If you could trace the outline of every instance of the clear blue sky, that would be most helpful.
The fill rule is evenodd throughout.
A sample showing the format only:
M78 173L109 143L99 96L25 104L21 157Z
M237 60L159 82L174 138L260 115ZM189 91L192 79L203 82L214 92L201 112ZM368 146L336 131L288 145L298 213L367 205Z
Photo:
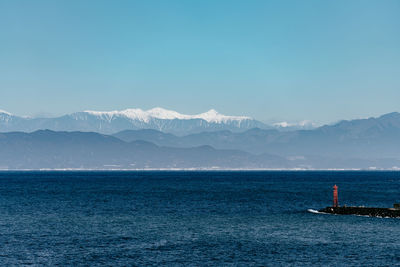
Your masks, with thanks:
M222 113L234 115L247 115L266 121L272 119L293 121L305 119L321 122L329 122L344 118L367 117L400 110L400 1L377 0L373 1L300 1L204 1L98 1L36 1L0 0L0 108L19 115L60 114L88 109L97 110L110 110L130 108L150 108L159 106L190 114L198 113L214 108Z

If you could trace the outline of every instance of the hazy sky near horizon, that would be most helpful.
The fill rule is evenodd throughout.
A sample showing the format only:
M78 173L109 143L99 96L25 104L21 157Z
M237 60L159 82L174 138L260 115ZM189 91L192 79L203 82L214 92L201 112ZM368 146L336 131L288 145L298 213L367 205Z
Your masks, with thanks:
M276 120L296 121L305 119L322 123L345 119L374 116L400 110L400 1L347 1L161 1L40 1L0 0L0 108L19 115L60 114L84 110L112 110L130 108L148 109L158 106L189 114L200 113L212 108L229 115L248 115L263 121Z

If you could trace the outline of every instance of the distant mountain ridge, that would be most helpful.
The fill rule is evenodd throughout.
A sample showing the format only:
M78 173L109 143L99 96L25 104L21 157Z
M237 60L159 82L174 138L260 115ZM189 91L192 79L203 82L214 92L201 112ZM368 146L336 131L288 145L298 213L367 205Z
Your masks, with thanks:
M241 131L257 127L266 129L271 127L261 122L245 116L231 116L223 115L212 109L207 112L195 115L191 115L181 114L177 112L160 108L155 108L146 111L139 109L130 109L119 111L101 112L103 111L90 111L78 112L54 118L31 118L15 116L7 112L0 112L0 132L20 131L27 132L32 132L37 130L46 129L57 131L82 131L97 132L105 134L110 134L129 129L133 130L142 129L153 129L178 135L219 130Z
M133 131L123 131L113 135L125 141L144 140L160 145L179 147L185 147L205 145L209 145L218 149L236 149L255 154L265 153L266 152L288 158L303 159L314 158L318 157L372 159L400 159L400 113L395 112L376 118L362 119L347 121L342 121L333 125L327 125L315 129L284 132L273 129L263 129L255 128L241 132L221 131L197 133L184 136L177 136L149 130Z
M375 167L380 168L392 168L400 165L400 160L395 158L364 158L319 156L295 157L285 157L268 153L264 153L257 155L234 149L216 149L208 145L183 148L159 146L149 142L139 140L131 142L126 142L111 136L90 132L56 132L48 130L42 130L31 133L13 132L0 134L0 170L29 169L162 169L296 169L365 168Z
M209 129L199 132L177 135L152 129L124 130L112 135L89 132L90 127L97 128L99 120L84 120L85 116L104 116L110 119L110 114L91 114L83 112L68 115L60 121L48 121L44 119L27 119L14 116L8 113L0 113L0 120L4 122L21 123L26 127L28 123L45 128L50 123L72 121L76 127L87 129L87 132L75 131L74 132L42 130L30 133L10 132L0 134L0 168L92 168L96 169L147 168L250 168L266 168L336 169L369 168L400 169L400 113L394 112L373 118L343 121L309 130L281 131L273 129L252 128L232 131L225 128ZM181 123L195 120L207 121L200 118L176 119L166 120ZM111 118L115 124L120 119L119 115L113 114ZM75 120L74 116L84 116ZM145 124L155 119L151 117ZM110 124L100 124L105 127ZM189 127L186 123L183 127ZM64 123L60 128L65 127Z
M188 148L181 148L161 147L149 142L142 141L126 142L114 137L91 132L56 132L48 130L42 130L31 133L12 132L0 134L0 169L123 169L182 168L262 168L285 168L290 166L288 161L280 157L266 154L256 156L246 152L235 150L218 150L208 146L203 146Z
M125 130L113 135L125 141L144 140L161 145L175 146L182 147L204 145L210 145L217 148L230 149L239 149L253 153L261 153L267 151L272 151L278 154L303 153L320 154L332 153L336 146L348 146L354 144L371 148L379 144L385 149L390 144L393 149L400 140L400 113L390 113L377 118L361 119L349 121L342 121L333 125L328 125L310 130L300 130L288 132L283 132L273 129L264 129L254 128L241 132L221 131L197 133L178 137L153 130L141 130L135 131ZM334 146L324 153L330 145ZM387 148L387 152L393 150Z

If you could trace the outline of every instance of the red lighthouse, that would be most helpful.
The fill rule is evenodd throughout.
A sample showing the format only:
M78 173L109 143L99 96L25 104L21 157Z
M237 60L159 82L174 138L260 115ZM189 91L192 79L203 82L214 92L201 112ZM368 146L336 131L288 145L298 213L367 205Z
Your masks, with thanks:
M334 185L333 190L333 207L337 207L339 206L338 203L338 186Z

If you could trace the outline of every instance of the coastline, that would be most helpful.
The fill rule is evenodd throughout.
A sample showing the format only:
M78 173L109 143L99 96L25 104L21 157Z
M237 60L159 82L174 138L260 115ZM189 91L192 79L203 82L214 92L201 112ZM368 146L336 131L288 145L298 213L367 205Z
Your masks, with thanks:
M44 172L60 171L58 172L69 171L92 171L94 172L99 171L103 172L104 171L116 172L120 171L125 172L135 172L158 171L168 171L175 172L186 171L184 172L191 171L198 172L202 171L211 172L213 171L218 172L223 172L227 171L232 172L272 172L399 172L400 170L399 168L382 169L357 169L353 168L349 169L309 169L291 168L285 169L273 168L269 169L263 168L258 169L252 168L251 169L243 168L238 169L232 168L147 168L129 169L107 168L105 169L95 168L46 168L39 169L0 169L0 172L27 172L31 171Z

